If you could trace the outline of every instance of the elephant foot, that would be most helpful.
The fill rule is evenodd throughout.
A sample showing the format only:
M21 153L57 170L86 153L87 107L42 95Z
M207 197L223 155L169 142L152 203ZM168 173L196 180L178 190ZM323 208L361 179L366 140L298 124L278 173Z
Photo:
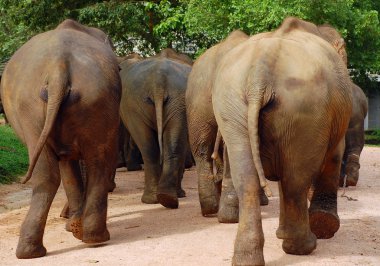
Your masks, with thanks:
M146 204L155 204L159 203L157 199L157 195L158 194L154 193L149 192L149 193L144 191L144 193L141 199L142 202Z
M84 233L82 241L85 243L91 244L98 243L106 242L106 241L110 240L110 235L108 230L106 228L101 234L92 232L90 233Z
M74 237L80 240L84 239L83 238L83 232L82 219L78 217L71 217L69 223L69 230L67 231L71 231Z
M238 206L234 206L222 205L221 206L218 213L218 219L219 223L238 223L239 221L239 210Z
M69 218L69 209L68 202L66 202L66 203L62 210L60 214L60 217L65 218Z
M356 186L359 178L359 172L353 173L352 172L349 174L347 174L346 181L345 187L352 186ZM345 176L340 176L339 182L339 186L342 187L344 186L344 180Z
M225 190L222 190L222 192L220 200L220 207L218 213L218 221L221 223L237 223L239 220L239 203L237 195L234 189L229 191Z
M328 239L334 236L335 232L337 232L340 226L340 221L338 215L332 212L329 212L325 210L319 209L315 210L309 210L309 219L310 227L311 231L315 234L318 239Z
M263 189L261 187L259 196L260 198L260 204L261 206L265 206L269 204L269 200L265 193Z
M177 209L179 204L178 202L178 198L176 195L174 196L170 194L160 193L158 193L157 196L158 202L162 205L167 208L176 209Z
M179 189L177 189L177 196L178 198L182 198L186 197L186 192L181 188Z
M218 213L219 207L219 201L217 197L215 196L211 196L207 198L202 197L201 199L200 197L200 202L202 215L206 217L211 216L212 216L217 213Z
M34 244L24 240L20 239L17 248L16 253L16 257L19 259L28 259L41 257L45 256L47 252L45 247L41 244Z
M142 166L139 164L127 164L127 167L128 171L137 171L142 170Z
M65 230L68 232L72 232L71 227L71 222L72 221L68 220L65 225Z
M312 233L310 233L307 238L286 239L283 240L282 249L283 247L284 252L288 254L299 255L305 255L309 254L315 249L317 244L317 240L316 236Z
M346 186L356 186L358 181L358 178L356 178L353 176L348 176L346 182Z
M235 253L232 260L232 265L235 266L248 266L265 265L264 257L262 251L261 254L255 254L239 253Z
M285 239L286 237L286 233L284 227L280 225L276 231L276 237L279 239Z

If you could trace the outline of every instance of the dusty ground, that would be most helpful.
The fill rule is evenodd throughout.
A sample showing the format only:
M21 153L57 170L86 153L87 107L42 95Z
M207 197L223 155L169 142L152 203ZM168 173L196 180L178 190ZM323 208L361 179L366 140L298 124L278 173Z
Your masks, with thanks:
M20 225L27 211L31 194L30 185L22 185L16 184L0 187L0 265L88 265L96 263L98 265L231 265L233 246L237 224L219 224L216 217L208 218L201 217L197 191L195 168L185 173L184 186L188 196L180 201L180 208L176 210L165 209L159 205L145 205L140 202L144 172L117 172L117 187L109 197L108 227L111 234L111 240L103 245L90 246L81 242L64 230L65 220L59 217L60 210L64 204L65 198L61 188L54 201L49 215L44 238L44 243L49 253L45 257L31 260L17 260L15 253ZM341 220L341 227L334 237L328 240L318 240L318 247L311 255L305 256L286 255L281 248L282 241L276 238L275 233L278 224L279 202L276 183L270 183L275 196L270 199L270 205L262 208L263 226L265 237L264 255L267 265L380 265L380 148L365 147L361 160L361 178L357 187L347 189L344 197L339 197L339 213Z

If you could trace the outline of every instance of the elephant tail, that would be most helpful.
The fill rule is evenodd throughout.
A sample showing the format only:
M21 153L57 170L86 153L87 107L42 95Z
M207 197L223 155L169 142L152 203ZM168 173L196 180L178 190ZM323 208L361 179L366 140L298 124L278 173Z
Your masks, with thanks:
M215 178L217 174L217 170L216 161L218 157L219 153L218 153L219 151L220 143L222 139L222 136L220 130L218 129L215 142L214 145L214 149L212 154L211 157L213 160L213 174Z
M46 115L44 124L43 128L36 145L33 150L33 154L30 158L29 168L26 175L21 181L22 184L25 184L31 177L36 164L44 146L51 131L56 120L58 112L68 90L69 86L68 70L68 66L67 62L58 62L58 68L54 70L47 76L44 87L40 90L40 98L47 102L46 111Z
M260 185L263 189L265 193L268 197L272 196L272 193L270 189L266 180L261 160L260 155L260 150L259 127L259 117L261 108L267 104L270 100L272 96L266 97L265 93L265 89L259 88L253 88L253 96L248 105L248 131L252 153L254 163L256 170L258 174Z
M161 99L157 101L156 100L155 105L156 114L157 128L158 140L160 152L160 164L164 163L163 162L163 145L162 147L163 139L162 141L163 135L163 103L164 105L163 99Z

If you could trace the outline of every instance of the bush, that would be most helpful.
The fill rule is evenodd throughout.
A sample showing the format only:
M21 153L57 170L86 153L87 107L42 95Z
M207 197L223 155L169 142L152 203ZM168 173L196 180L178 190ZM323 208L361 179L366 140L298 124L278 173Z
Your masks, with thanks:
M16 180L21 175L26 173L28 166L28 155L26 147L22 144L15 134L11 127L7 125L0 125L0 183L10 183Z
M365 132L365 144L380 145L380 130L368 130L366 131Z

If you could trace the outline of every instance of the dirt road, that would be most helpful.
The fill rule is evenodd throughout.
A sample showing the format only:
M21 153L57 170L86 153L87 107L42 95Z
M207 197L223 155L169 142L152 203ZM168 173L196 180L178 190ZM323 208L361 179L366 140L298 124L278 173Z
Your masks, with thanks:
M65 220L58 216L65 201L64 192L60 188L50 211L44 237L44 244L48 251L47 257L30 260L18 260L15 256L15 250L17 245L19 229L28 209L28 205L31 195L30 184L22 186L18 184L0 187L0 265L156 265L230 265L233 252L233 244L237 228L237 224L219 224L216 217L208 218L201 217L198 199L195 169L185 172L184 184L188 196L180 201L180 208L176 210L165 209L159 205L147 205L140 202L143 185L143 171L135 172L117 172L117 187L109 197L108 227L112 239L103 245L86 245L64 230ZM318 241L317 249L309 256L286 255L281 248L282 241L276 238L275 231L278 225L279 201L276 183L271 183L271 188L274 193L268 206L262 207L263 225L265 237L264 257L268 265L380 265L380 148L365 147L361 160L360 179L357 187L347 189L345 193L346 197L338 197L338 208L342 226L332 239ZM339 191L339 196L344 192Z

